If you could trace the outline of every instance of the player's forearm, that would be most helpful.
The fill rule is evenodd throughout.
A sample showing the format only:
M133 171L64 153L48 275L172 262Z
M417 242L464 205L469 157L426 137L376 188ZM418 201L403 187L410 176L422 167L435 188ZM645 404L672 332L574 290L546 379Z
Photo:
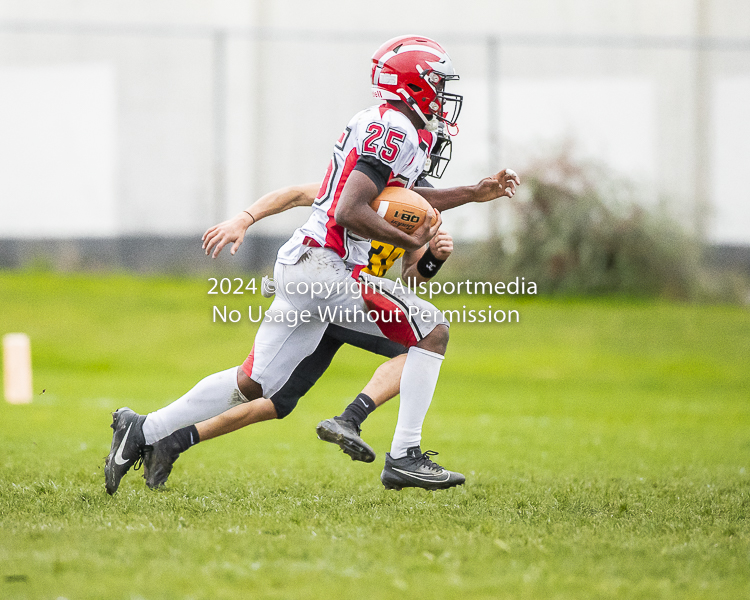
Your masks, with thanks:
M294 186L290 186L273 191L266 194L260 198L244 211L236 216L246 218L249 222L248 226L266 217L284 212L292 208L299 206L311 206L314 202L317 192L320 187L320 183L313 183ZM252 216L252 219L248 218L248 214Z
M444 189L420 187L413 188L413 190L421 195L435 208L441 212L453 208L472 202L483 202L487 200L480 185L474 185L472 186L463 186Z
M340 201L336 209L335 215L336 223L362 237L378 240L408 250L415 250L420 247L411 236L390 225L383 219L367 204L351 203L347 204Z
M501 197L512 198L517 188L521 183L517 174L511 169L505 169L492 176L483 179L475 185L457 187L446 189L440 189L421 187L413 189L423 196L435 208L442 211L472 202L479 203L491 201Z
M383 219L370 207L370 203L375 199L379 192L378 187L369 177L360 171L354 170L347 180L336 207L334 216L337 224L360 236L381 241L404 249L408 251L418 249L422 244L407 234L389 224Z

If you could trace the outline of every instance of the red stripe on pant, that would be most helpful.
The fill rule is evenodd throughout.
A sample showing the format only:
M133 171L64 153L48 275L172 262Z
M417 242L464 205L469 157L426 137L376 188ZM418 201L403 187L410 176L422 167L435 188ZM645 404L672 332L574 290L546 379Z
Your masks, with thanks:
M254 360L254 344L251 351L246 360L242 363L242 368L244 372L248 377L248 378L252 378L252 372Z
M372 286L368 286L360 282L360 287L362 291L362 296L368 311L376 311L378 315L376 323L381 332L389 339L408 347L416 345L418 341L407 316L399 306L387 298L373 290Z

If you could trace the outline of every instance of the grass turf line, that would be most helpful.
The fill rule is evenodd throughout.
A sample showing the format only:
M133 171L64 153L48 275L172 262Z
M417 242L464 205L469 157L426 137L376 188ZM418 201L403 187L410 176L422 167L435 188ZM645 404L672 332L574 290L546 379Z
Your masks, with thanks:
M264 302L259 296L209 297L205 280L1 273L0 280L1 332L26 331L32 337L37 397L29 407L0 404L0 598L235 598L423 597L514 598L735 598L750 596L750 405L750 317L744 308L639 302L453 297L435 299L440 308L518 308L522 322L509 325L454 325L436 396L425 426L424 447L441 451L437 461L467 474L467 486L443 492L384 492L378 478L397 416L396 400L375 412L365 424L364 435L380 455L372 465L351 462L334 447L315 440L314 424L341 411L381 360L354 349L343 349L326 376L287 420L258 425L197 447L178 460L167 492L147 491L139 473L129 472L115 498L104 493L102 466L111 438L109 412L125 403L144 413L174 399L205 375L242 361L252 342L255 326L211 323L211 306L219 304L241 309Z

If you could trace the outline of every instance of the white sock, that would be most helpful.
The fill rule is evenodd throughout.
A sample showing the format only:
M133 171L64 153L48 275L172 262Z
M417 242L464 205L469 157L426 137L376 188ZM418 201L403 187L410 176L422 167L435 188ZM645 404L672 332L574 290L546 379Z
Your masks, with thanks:
M422 426L431 402L438 379L443 356L414 346L409 349L402 373L400 385L400 402L398 418L390 453L392 458L401 458L405 456L407 448L420 445Z
M237 385L237 378L238 366L227 370L213 374L203 379L184 395L165 407L149 414L144 422L143 429L146 444L152 444L179 429L214 417L239 404L247 401L240 391Z

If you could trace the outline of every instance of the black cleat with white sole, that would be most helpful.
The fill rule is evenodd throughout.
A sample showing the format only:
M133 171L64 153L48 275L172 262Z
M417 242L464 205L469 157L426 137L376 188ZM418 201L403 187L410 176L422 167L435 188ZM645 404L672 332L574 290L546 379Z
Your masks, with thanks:
M145 444L145 440L142 427L146 417L139 415L130 409L126 407L117 410L113 415L113 421L111 425L114 432L110 453L105 460L105 484L107 492L111 495L117 491L122 478L132 466L138 468L142 460L144 451L148 448Z
M169 436L161 439L156 442L145 451L143 457L143 475L149 488L154 489L162 488L166 483L175 462L184 449L180 443L177 436L179 432L175 432Z
M431 490L445 489L465 483L465 477L460 473L450 471L432 461L430 457L439 454L430 450L423 453L418 445L407 449L407 456L395 460L386 452L385 466L381 476L381 480L386 489L400 490L405 487L416 487Z
M336 444L341 448L344 453L350 456L352 460L365 462L369 463L374 461L376 457L374 450L366 443L360 437L361 430L356 424L348 420L343 420L336 417L322 421L318 424L316 430L319 439Z

